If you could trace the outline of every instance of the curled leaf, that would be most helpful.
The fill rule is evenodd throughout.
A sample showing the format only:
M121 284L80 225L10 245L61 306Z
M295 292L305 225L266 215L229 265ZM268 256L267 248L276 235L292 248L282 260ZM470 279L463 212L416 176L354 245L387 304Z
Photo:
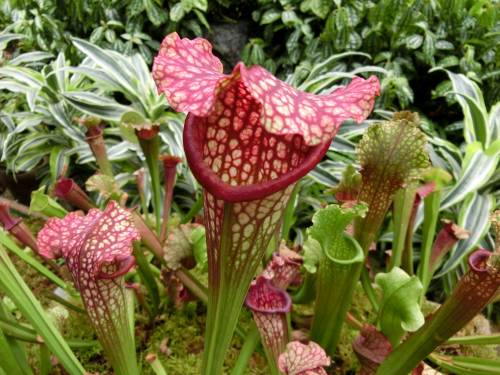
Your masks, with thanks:
M87 191L97 191L105 197L105 199L112 199L118 201L122 207L124 207L128 197L127 193L119 189L119 185L115 182L114 178L104 174L95 174L88 179L86 183L86 187Z
M267 278L272 279L274 285L282 290L286 290L291 283L298 274L300 269L301 264L290 260L288 258L279 256L277 252L273 254L273 259L269 261L267 266L263 272L262 275Z
M331 363L331 359L319 345L311 341L307 346L297 341L294 341L286 345L286 351L279 356L279 365L280 371L287 375L311 375L315 374L320 375L328 375L322 366L329 366Z
M353 341L353 349L356 356L359 360L361 364L361 369L356 375L375 375L380 365L392 351L391 345L388 339L372 325L363 325L359 331L360 335Z
M308 273L314 274L316 273L321 260L323 257L323 251L320 243L315 239L310 236L309 237L303 246L304 256L304 262L303 264L306 269Z
M423 289L421 282L416 276L410 277L405 271L395 266L389 273L378 273L375 278L375 283L383 289L383 295L379 312L379 319L381 330L391 343L392 347L396 347L400 342L407 331L415 331L423 325L425 320L418 303L418 300Z
M349 164L347 165L342 173L342 178L340 184L336 187L326 190L325 194L334 196L337 201L343 203L347 202L356 201L358 197L359 191L361 184L361 175L357 171L355 167Z
M204 227L198 224L183 224L173 230L171 234L168 236L164 250L164 257L169 268L173 270L178 270L181 266L181 262L184 260L195 256L194 249L197 243L198 248L197 250L200 261L202 260L202 256L204 233ZM195 239L196 243L191 242Z

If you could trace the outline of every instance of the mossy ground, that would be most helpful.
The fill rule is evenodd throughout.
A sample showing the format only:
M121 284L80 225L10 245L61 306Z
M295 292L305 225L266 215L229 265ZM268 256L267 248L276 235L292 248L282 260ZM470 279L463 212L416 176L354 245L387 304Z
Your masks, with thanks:
M136 343L141 374L148 375L155 374L145 358L149 354L156 354L169 375L196 375L200 373L202 357L206 314L206 307L200 302L191 302L184 305L179 311L168 297L164 296L161 314L152 323L139 306L136 310ZM332 374L347 375L355 374L360 367L352 349L352 341L359 335L356 330L344 324L337 352L334 358L335 364L332 368ZM11 259L29 287L35 294L44 308L49 309L58 304L40 295L40 291L44 288L50 289L54 287L43 277L13 254ZM69 315L61 324L62 331L66 338L93 340L95 337L86 315L68 309ZM88 349L79 349L74 352L87 371L104 375L111 375L112 371L107 362L101 346ZM376 316L359 283L355 292L349 311L357 320L364 324L375 324ZM457 355L499 360L498 346L476 346L445 347L443 353ZM225 361L223 374L230 374L235 364L244 341L235 335ZM479 316L462 330L459 335L485 334L492 332L488 322L484 317ZM245 375L262 375L269 374L265 359L254 352ZM29 361L35 369L39 368L39 345L28 344ZM245 307L240 315L240 325L247 329L252 321L252 315ZM44 223L40 220L29 220L28 224L35 234ZM301 315L312 314L313 304L301 305L298 309ZM437 310L438 304L428 303L423 306L425 315ZM163 341L168 338L169 355L163 353L160 347ZM55 365L51 374L56 375L65 374ZM293 322L294 329L299 329L308 334L307 329ZM194 270L196 275L206 283L206 275ZM376 287L375 291L380 300L382 292ZM0 290L0 298L4 296Z

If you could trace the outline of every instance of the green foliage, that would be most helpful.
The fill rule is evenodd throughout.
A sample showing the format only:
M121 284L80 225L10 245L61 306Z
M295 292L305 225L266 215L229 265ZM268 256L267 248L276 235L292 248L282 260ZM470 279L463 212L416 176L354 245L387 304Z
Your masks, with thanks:
M451 68L456 72L466 74L484 86L489 106L498 100L498 64L497 51L500 14L495 1L485 1L479 2L458 0L436 1L421 0L410 2L387 0L364 1L352 0L327 1L323 0L295 0L275 1L259 1L260 7L252 13L253 20L265 26L259 40L265 54L264 66L271 66L285 77L298 65L312 65L325 60L333 54L348 51L361 51L369 53L374 59L374 63L386 69L390 73L381 80L382 94L376 107L384 109L398 102L403 109L415 101L413 87L425 88L428 93L435 89L435 97L445 96L452 103L455 97L447 95L451 83L444 81L436 85L423 82L428 70L435 67ZM252 46L255 50L256 42L251 42L243 53L242 60L249 64ZM366 64L366 59L353 58L356 63ZM346 69L339 65L336 70Z

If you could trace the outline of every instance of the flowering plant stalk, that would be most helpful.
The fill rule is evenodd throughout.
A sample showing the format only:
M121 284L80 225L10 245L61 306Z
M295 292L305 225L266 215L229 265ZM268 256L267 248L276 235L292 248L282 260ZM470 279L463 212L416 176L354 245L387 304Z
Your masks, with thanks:
M321 159L328 149L329 143L343 120L353 116L360 123L372 112L374 94L379 92L379 85L375 76L366 81L356 77L347 88L341 88L326 96L315 96L302 93L279 81L260 66L247 68L240 62L229 76L223 75L221 62L211 54L211 45L205 39L181 40L175 32L166 37L155 60L153 73L159 92L163 92L172 107L178 111L189 111L184 128L184 142L186 157L192 172L204 189L204 204L207 232L209 275L209 304L202 374L219 374L235 327L238 315L252 278L270 240L274 234L298 180L312 169Z
M110 200L105 210L91 209L85 217L80 217L73 213L68 214L64 219L53 218L48 221L38 235L37 243L40 253L50 258L64 258L75 283L75 287L79 291L93 327L117 375L137 375L135 353L126 306L124 276L134 264L135 259L132 255L132 241L140 241L139 231L133 226L129 213L119 207L118 202Z

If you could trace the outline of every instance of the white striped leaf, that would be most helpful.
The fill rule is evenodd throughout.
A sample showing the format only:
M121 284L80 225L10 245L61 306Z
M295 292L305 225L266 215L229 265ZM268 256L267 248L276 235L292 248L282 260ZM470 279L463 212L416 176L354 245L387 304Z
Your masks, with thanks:
M37 133L25 140L21 145L18 150L18 154L22 154L31 149L35 147L39 147L41 145L45 144L47 141L52 140L57 140L61 138L60 134L41 134Z
M500 141L496 141L489 147L487 151L483 151L482 147L480 142L475 142L468 145L465 151L465 157L462 164L462 173L459 179L456 183L447 193L444 197L441 204L440 210L445 209L463 200L466 195L477 190L487 182L493 173L498 162L500 151Z
M490 130L491 142L494 142L496 140L500 139L500 102L492 106L488 117L489 128Z
M478 103L481 108L485 108L483 95L481 91L475 83L462 74L455 74L449 71L445 70L452 81L454 92L461 93L467 95ZM461 106L465 116L464 123L464 136L467 142L471 143L477 140L474 135L473 128L469 105L466 100L466 99L459 95L456 96ZM436 68L431 70L444 70L441 68Z
M484 102L482 105L473 98L463 93L457 92L453 92L463 98L467 103L469 107L469 113L471 117L471 121L472 129L469 130L473 132L475 139L482 142L484 147L488 147L490 142L490 131L488 121L488 114L484 105Z
M10 115L10 114L2 110L0 110L0 122L4 124L9 132L14 132L15 128L15 124Z
M119 122L124 113L129 112L131 108L118 104L106 103L106 101L102 99L101 104L91 103L85 100L76 99L74 95L69 95L66 93L63 95L67 102L76 108L88 115L100 118L104 120Z
M22 133L27 128L32 127L39 124L43 122L46 117L42 115L35 115L37 116L30 117L24 120L19 123L14 131L14 133Z
M362 123L358 125L355 120L351 119L346 119L339 128L338 133L337 131L337 136L341 136L345 139L350 139L362 135L367 128L376 123L380 122L380 120L366 120L362 122Z
M63 70L66 66L65 57L63 53L59 53L59 54L56 60L53 64L54 70L57 78L58 84L59 87L61 92L65 92L67 89L67 81L66 77L67 73Z
M83 40L75 38L72 39L74 45L87 55L98 65L106 70L125 86L129 90L133 92L135 88L131 75L127 73L122 65L110 53L93 44Z
M430 160L431 160L432 166L436 168L439 167L450 173L451 173L450 167L448 165L437 153L434 149L434 147L430 144L426 144L425 147L428 152Z
M13 163L13 172L15 173L20 172L29 171L36 167L45 156L50 154L50 148L45 149L39 149L23 154L17 155Z
M55 56L51 53L43 52L30 52L28 53L24 53L9 61L8 64L10 66L17 66L23 63L40 61L52 58Z
M338 135L332 139L331 144L329 148L330 151L334 151L342 153L342 152L349 153L357 153L356 148L356 144Z
M1 80L0 81L0 89L4 89L13 92L20 92L24 93L28 90L30 86L27 86L20 83L16 81L8 79L3 79Z
M0 77L8 77L32 87L39 88L43 83L43 79L41 74L33 70L25 68L17 67L10 67L6 67L0 68Z
M26 93L26 100L31 111L34 112L35 110L35 101L38 91L38 89L36 88L30 88Z
M64 171L64 168L68 166L70 158L67 154L67 152L69 149L63 146L59 145L52 148L50 155L50 168L52 179L52 183L54 183Z
M64 110L61 102L55 104L49 104L49 110L52 115L57 122L57 125L63 128L66 135L75 141L79 143L84 142L84 134L76 126L72 126L71 123L72 119L69 118Z
M496 200L492 194L482 195L476 192L468 194L465 199L460 210L458 225L472 233L469 238L459 241L452 251L449 259L443 267L441 271L434 276L434 278L440 277L456 268L465 257L472 252L483 239L491 224L488 215L492 212L495 207Z

